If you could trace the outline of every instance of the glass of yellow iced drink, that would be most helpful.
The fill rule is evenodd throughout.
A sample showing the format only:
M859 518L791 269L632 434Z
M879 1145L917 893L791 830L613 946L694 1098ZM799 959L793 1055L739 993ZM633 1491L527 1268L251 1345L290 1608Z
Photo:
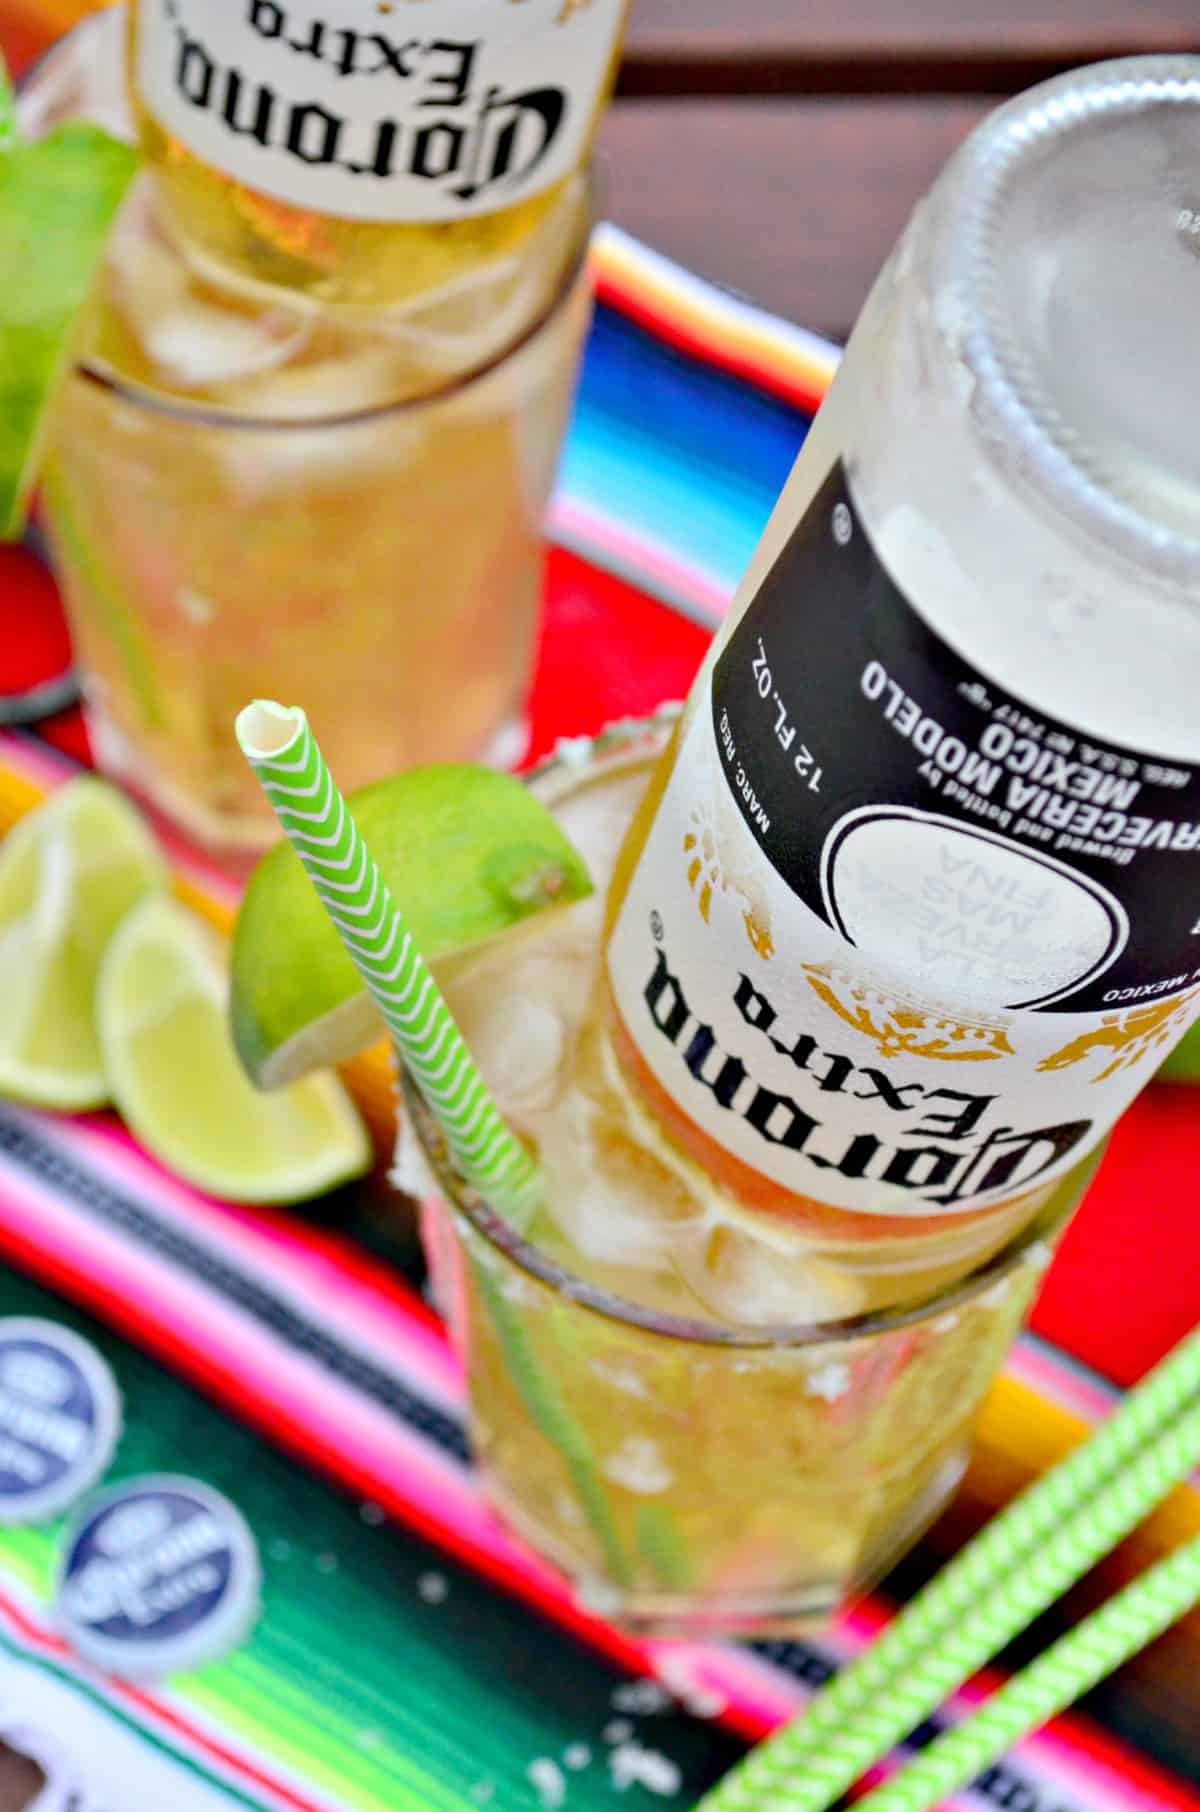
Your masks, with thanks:
M569 411L590 302L585 256L591 216L587 178L575 175L520 252L398 305L329 306L212 265L174 234L149 176L136 182L115 229L74 374L63 387L44 466L42 500L84 678L89 726L99 763L228 862L252 858L274 835L273 820L233 742L232 719L245 699L272 690L301 698L342 781L350 788L417 760L510 759L520 755L539 610L543 516ZM22 98L27 130L81 115L122 123L122 22L107 14L86 22L45 61Z
M423 1217L435 1291L466 1365L474 1446L494 1501L511 1524L571 1577L584 1601L645 1634L789 1633L824 1621L898 1557L941 1510L962 1475L977 1411L1019 1327L1081 1179L1072 1176L1019 1232L988 1243L947 1233L940 1255L922 1247L899 1266L743 1205L640 1112L609 1046L602 974L604 899L621 843L669 732L662 720L573 745L534 782L589 865L597 893L438 967L449 1004L507 1119L537 1154L544 1192L535 1216L518 1230L455 1180L435 1126L410 1089L407 1104L438 1184Z

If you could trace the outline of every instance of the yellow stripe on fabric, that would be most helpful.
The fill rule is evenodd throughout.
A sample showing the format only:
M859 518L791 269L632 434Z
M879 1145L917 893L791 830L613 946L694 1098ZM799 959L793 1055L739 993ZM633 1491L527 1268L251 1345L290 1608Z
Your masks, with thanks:
M682 272L678 279L645 258L636 244L626 244L601 233L593 247L590 260L597 280L610 279L616 287L629 290L650 301L665 316L707 338L715 348L754 358L762 368L772 370L781 378L799 379L806 387L823 391L831 381L840 355L836 346L826 351L816 344L809 348L795 345L787 324L765 314L757 319L747 319L739 306L715 289L706 294Z
M5 834L23 817L45 799L49 790L0 762L0 835Z
M378 1774L386 1774L390 1781L399 1780L420 1794L422 1806L433 1807L435 1802L449 1812L460 1806L463 1798L439 1773L425 1769L411 1759L437 1743L452 1764L461 1758L461 1738L456 1734L448 1738L432 1728L420 1707L408 1716L407 1700L392 1678L387 1690L362 1692L364 1681L355 1681L355 1690L363 1699L364 1719L357 1723L339 1711L336 1717L344 1752L357 1753ZM293 1666L284 1660L277 1664L252 1652L235 1657L229 1676L244 1679L252 1692L283 1708L286 1700L292 1709L286 1714L291 1721L311 1719L315 1700L322 1717L331 1724L330 1707L336 1703L341 1678L335 1669L322 1669L323 1678L312 1692L299 1683L312 1676L312 1656L316 1650L296 1647ZM390 1722L392 1727L374 1762L356 1743L364 1728L371 1731ZM395 1728L398 1711L404 1721L398 1733Z
M314 1699L305 1700L294 1712L283 1705L288 1681L243 1653L198 1673L177 1686L177 1699L201 1709L212 1722L238 1737L262 1756L288 1768L315 1789L327 1791L342 1802L351 1800L357 1812L464 1812L470 1802L394 1748L377 1759L356 1744L352 1728L337 1737L313 1717ZM328 1698L320 1705L321 1716L328 1720Z

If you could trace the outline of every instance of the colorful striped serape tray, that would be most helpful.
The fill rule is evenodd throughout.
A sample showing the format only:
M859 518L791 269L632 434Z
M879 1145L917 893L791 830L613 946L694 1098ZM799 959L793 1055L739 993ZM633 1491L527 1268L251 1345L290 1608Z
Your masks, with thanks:
M57 1530L0 1531L0 1735L41 1728L87 1763L86 1807L170 1807L455 1808L690 1802L750 1739L795 1710L831 1667L863 1645L922 1571L1105 1411L1113 1388L1062 1351L1065 1346L1124 1383L1200 1314L1200 1290L1186 1217L1200 1139L1194 1095L1159 1088L1134 1110L1052 1276L1037 1319L987 1404L975 1461L956 1506L908 1565L817 1644L635 1645L575 1604L556 1575L507 1535L485 1508L463 1446L460 1375L420 1291L411 1229L373 1190L342 1195L305 1215L239 1210L198 1195L165 1174L108 1115L65 1120L4 1106L0 1118L0 1313L45 1313L82 1328L108 1353L124 1391L127 1428L114 1471L179 1470L210 1479L240 1503L256 1531L265 1566L264 1612L250 1641L230 1658L151 1690L108 1681L72 1657L47 1611ZM610 231L596 259L601 301L554 513L545 641L534 710L538 746L682 691L755 538L836 360L832 349L711 289ZM1080 1714L1055 1721L955 1803L1043 1812L1200 1807L1200 1631L1184 1626ZM83 748L77 721L58 720L44 738L0 736L0 830L66 777ZM1109 1585L1200 1526L1200 1489L1181 1489L1103 1574ZM232 891L200 859L172 849L184 893L219 921L233 906ZM14 601L42 582L17 554L0 572ZM381 1117L377 1059L354 1070ZM657 1675L674 1694L671 1710L636 1680ZM949 1708L957 1716L989 1683L978 1681Z

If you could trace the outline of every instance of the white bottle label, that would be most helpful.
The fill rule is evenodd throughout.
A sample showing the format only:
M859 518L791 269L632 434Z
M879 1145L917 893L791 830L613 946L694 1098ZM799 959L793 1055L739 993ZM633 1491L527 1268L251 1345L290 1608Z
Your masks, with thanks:
M315 212L377 222L451 221L504 209L554 184L581 160L624 10L621 0L156 0L140 0L137 81L145 106L164 128L204 161L260 192Z
M689 1118L742 1162L794 1192L866 1214L924 1217L974 1209L1052 1182L1092 1150L1200 1010L1200 783L1191 771L1089 738L1029 710L969 667L932 632L882 569L836 468L714 664L615 927L607 959L618 1011L644 1062Z

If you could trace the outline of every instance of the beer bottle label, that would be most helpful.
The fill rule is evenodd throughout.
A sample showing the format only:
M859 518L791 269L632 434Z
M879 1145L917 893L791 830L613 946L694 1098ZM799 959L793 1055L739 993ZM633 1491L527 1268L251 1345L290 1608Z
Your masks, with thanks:
M714 664L613 931L608 959L615 1005L650 1072L697 1125L740 1160L793 1191L854 1211L923 1217L981 1207L1053 1180L1093 1148L1200 1010L1200 780L1189 768L1098 739L1036 711L972 667L932 631L877 559L839 465L830 475Z
M567 175L583 156L622 18L622 0L284 0L140 0L136 79L143 103L159 124L202 160L258 191L314 212L377 222L450 221L511 207Z

